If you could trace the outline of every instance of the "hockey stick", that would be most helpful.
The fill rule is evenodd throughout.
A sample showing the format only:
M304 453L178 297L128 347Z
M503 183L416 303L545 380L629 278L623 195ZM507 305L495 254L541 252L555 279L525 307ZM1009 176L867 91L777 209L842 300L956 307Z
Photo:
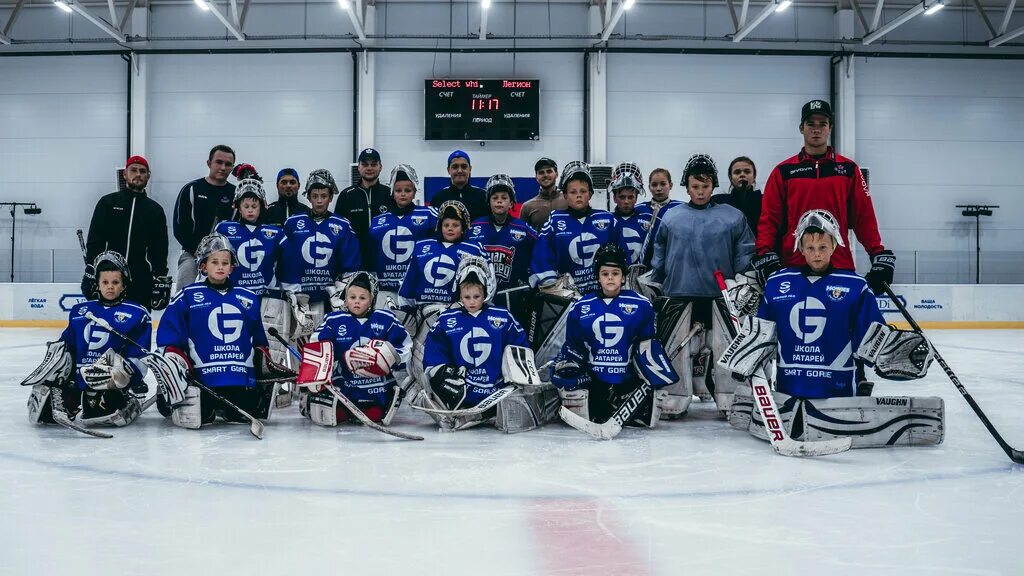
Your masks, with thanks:
M762 420L773 449L780 455L789 456L818 456L839 453L850 449L853 438L841 438L830 440L810 442L798 441L790 438L781 421L771 388L771 384L763 365L751 378L751 387L762 415ZM716 269L715 277L729 312L732 328L729 335L735 338L739 325L737 310L729 295L722 272Z
M1015 449L1007 443L994 427L984 412L959 380L948 364L928 338L924 334L922 329L893 291L888 283L882 282L883 290L896 306L915 332L925 338L931 348L935 358L948 377L970 406L999 445L1012 461L1018 464L1024 464L1024 451Z
M265 425L257 419L201 382L194 378L189 377L189 384L197 387L206 393L212 398L230 408L238 414L250 422L250 433L258 439L262 439ZM140 344L114 328L106 321L97 317L92 312L86 311L85 316L86 318L137 347L147 356L155 356L156 354L145 348Z
M89 263L87 255L87 249L83 234L83 230L78 228L76 232L84 261L87 266Z
M364 425L377 431L400 438L410 440L425 440L420 436L404 433L381 425L375 422L368 417L349 399L344 395L332 384L327 384L323 387L326 389L341 402L350 413ZM267 330L270 335L276 339L294 356L301 362L301 355L285 341L276 328L272 327Z
M559 415L564 422L574 428L588 434L597 439L612 439L620 432L624 424L631 420L636 411L652 391L650 387L645 383L630 395L604 423L596 423L584 418L564 407L560 408ZM703 324L695 322L688 333L682 340L669 357L670 363L682 351L692 338L703 330Z
M114 438L111 434L89 429L73 422L70 418L63 403L62 390L58 387L51 387L51 416L56 423L68 429L99 438Z

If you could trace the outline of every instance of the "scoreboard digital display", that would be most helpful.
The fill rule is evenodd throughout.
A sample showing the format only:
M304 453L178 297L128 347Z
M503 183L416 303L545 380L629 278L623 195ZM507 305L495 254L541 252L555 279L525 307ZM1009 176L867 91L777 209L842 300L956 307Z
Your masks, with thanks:
M426 140L538 140L540 136L539 123L539 80L505 79L427 79L425 83L425 113L424 136Z

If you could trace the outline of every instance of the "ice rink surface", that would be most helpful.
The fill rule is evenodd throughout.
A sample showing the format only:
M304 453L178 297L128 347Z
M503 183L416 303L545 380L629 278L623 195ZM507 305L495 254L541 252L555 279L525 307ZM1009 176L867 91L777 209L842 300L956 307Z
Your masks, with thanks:
M925 380L911 383L879 382L875 395L939 395L947 401L946 441L940 447L859 450L817 459L792 459L775 455L767 444L729 427L709 404L695 403L685 420L663 423L655 430L627 429L612 442L599 442L561 424L510 437L486 427L453 434L437 432L426 417L403 408L396 427L426 436L423 442L403 441L352 424L326 430L301 419L295 406L275 413L261 442L248 435L246 426L219 424L197 431L176 429L153 409L109 440L86 437L60 427L29 425L24 412L29 390L17 384L37 364L56 329L4 329L0 331L0 363L5 367L0 397L0 574L203 575L263 574L476 575L889 574L1024 574L1020 545L1024 519L1024 470L1005 456L936 363ZM1006 439L1019 449L1024 443L1024 331L930 331L934 343Z

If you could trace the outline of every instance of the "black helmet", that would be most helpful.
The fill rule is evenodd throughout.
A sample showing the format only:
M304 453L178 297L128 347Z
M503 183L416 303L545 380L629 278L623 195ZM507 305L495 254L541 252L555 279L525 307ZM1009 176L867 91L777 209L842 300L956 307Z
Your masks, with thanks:
M121 294L116 300L116 302L122 301L131 282L131 275L127 264L125 260L118 252L112 251L104 251L97 255L93 262L93 268L95 275L92 286L92 290L96 295L100 294L99 289L100 273L107 271L119 271L122 275L122 281L124 288Z
M595 275L599 272L602 266L610 266L618 268L625 274L627 271L627 262L626 255L622 248L612 242L601 246L595 254L593 264Z
M471 220L468 210L462 202L455 200L448 200L441 204L438 211L436 230L440 234L443 219L454 218L459 220L462 224L464 234L468 232L471 226Z
M489 203L493 193L501 191L507 192L512 204L516 204L516 198L514 182L510 176L506 174L495 174L488 179L485 186L486 197Z
M707 154L695 154L690 157L685 166L682 177L683 186L688 186L688 177L693 176L697 177L706 176L710 176L712 180L712 188L717 188L719 184L717 168L711 156Z

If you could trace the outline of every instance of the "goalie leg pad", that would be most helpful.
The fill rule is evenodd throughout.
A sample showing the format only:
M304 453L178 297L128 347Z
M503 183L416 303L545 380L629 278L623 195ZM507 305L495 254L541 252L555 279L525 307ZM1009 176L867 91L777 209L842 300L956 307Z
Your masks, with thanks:
M687 412L694 393L692 358L701 348L702 334L697 334L686 341L692 327L692 305L675 300L665 298L659 300L658 327L658 339L665 344L665 349L671 360L672 367L678 376L678 381L662 389L668 394L662 395L659 408L663 419L673 419L681 417Z
M310 420L317 425L328 427L333 427L338 425L338 409L339 401L334 395L327 391L308 395L308 412Z
M62 340L47 343L47 349L42 362L20 384L24 386L33 386L43 384L57 385L67 380L71 375L74 368L71 356Z
M495 423L497 429L509 434L530 431L552 421L558 420L559 394L554 387L550 386L532 388L528 391L519 389L497 405L497 413Z
M103 392L91 391L86 391L83 396L82 417L81 421L84 425L91 426L105 425L122 427L132 423L141 415L142 407L135 395L125 393L119 390L108 390Z
M483 423L484 419L482 414L469 415L457 417L441 414L437 414L428 412L427 414L437 423L441 431L449 432L453 432L470 428ZM418 406L439 410L448 410L448 407L442 403L431 393L426 390L419 390L411 404Z
M284 338L291 333L289 326L289 306L284 300L269 295L262 297L260 305L262 321L265 329L275 328ZM282 343L268 334L268 341L272 359L278 363L290 367L294 366L293 358Z
M50 386L40 384L32 385L31 392L27 402L28 416L29 422L34 424L39 423L53 423L52 412L52 406L50 398L54 388Z
M735 388L733 401L728 416L728 421L731 426L738 429L746 431L751 427L752 412L754 408L755 399L750 384L742 383Z
M712 358L721 358L726 352L732 340L730 329L732 322L727 310L723 301L719 299L714 301L711 308L711 332L706 335L705 342L711 348ZM744 380L733 376L732 371L719 365L715 364L712 373L714 388L713 392L715 401L719 410L725 413L729 412L733 399L734 391Z
M565 340L568 320L568 310L572 300L564 301L564 305L557 318L543 337L542 342L536 346L535 364L542 365L557 357L561 350ZM554 298L549 298L545 303L544 296L537 298L539 307L545 307L550 311L563 303ZM538 322L544 323L546 321L538 320Z
M171 420L174 425L184 428L191 429L199 429L204 422L202 395L201 390L196 386L188 386L183 393L184 401L176 405L172 405ZM206 420L212 420L212 418L207 417Z
M590 420L589 411L589 391L586 389L569 390L559 389L558 394L561 401L561 405L577 415L587 420Z
M424 371L423 361L425 353L425 341L430 330L436 323L440 314L448 308L448 304L428 304L421 307L418 313L411 316L419 315L415 330L408 331L413 336L412 359L408 366L408 373L413 376L413 383L418 390L424 388L429 389L428 378Z
M852 448L867 448L897 446L937 445L942 443L944 436L944 403L941 397L843 397L826 399L811 399L799 401L799 415L803 419L802 439L810 441L846 437L853 438Z
M776 326L774 322L752 316L745 316L740 322L740 327L737 335L729 344L724 353L717 359L717 365L729 371L741 374L745 377L750 377L768 361L774 358L777 350L777 337Z

